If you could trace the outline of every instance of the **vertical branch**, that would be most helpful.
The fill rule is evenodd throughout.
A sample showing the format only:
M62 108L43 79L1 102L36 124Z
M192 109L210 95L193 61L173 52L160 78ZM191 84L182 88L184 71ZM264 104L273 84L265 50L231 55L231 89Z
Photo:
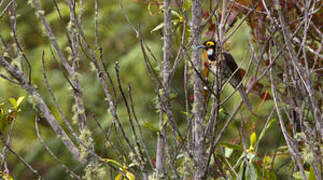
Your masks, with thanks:
M17 29L17 21L16 8L16 4L14 0L12 6L12 11L9 11L9 15L14 17L13 18L13 19L10 18L12 29L13 37L17 46L17 52L18 58L20 62L20 67L23 73L26 74L24 67L23 59L24 60L25 60L28 66L28 83L31 83L31 66L29 61L27 57L23 51L23 50L18 40Z
M194 179L197 180L203 179L204 172L206 168L206 152L203 135L204 133L204 127L205 109L203 100L204 100L202 93L203 88L202 81L197 73L198 72L194 72L193 78L194 82L194 103L193 107L194 121L195 121L193 126L195 143L194 146L195 156L194 158L197 163L197 167L194 175ZM201 41L201 29L200 27L202 19L202 5L200 0L192 0L192 25L191 29L192 33L192 44L193 48L192 52L192 58L193 64L200 73L201 70L201 57L200 50L194 48L200 45Z
M158 177L163 175L164 171L163 169L164 159L164 150L165 136L165 132L164 127L158 134L157 142L156 157L156 163L157 175ZM162 122L163 115L162 117L162 112L160 112L160 116L159 118L161 122L160 123L162 127L163 125L163 120Z
M80 129L83 130L87 129L87 118L85 112L84 102L83 97L83 92L79 82L78 76L75 74L79 61L79 50L78 52L79 42L78 37L76 29L77 29L77 19L75 11L75 1L71 3L68 3L70 12L71 32L72 40L71 38L72 56L72 67L73 71L68 73L72 74L71 79L71 80L76 91L73 91L73 95L75 102L77 112L79 121L80 123Z
M171 22L171 13L170 0L164 0L164 37L163 58L163 63L162 80L163 92L161 96L160 101L161 105L165 105L168 110L170 104L168 99L170 91L170 86L171 64L171 31L172 27ZM161 130L158 135L157 143L156 166L157 170L157 174L163 174L164 154L163 154L165 139L165 128L161 129ZM163 111L160 111L160 126L163 127ZM172 122L170 123L174 123L176 122Z

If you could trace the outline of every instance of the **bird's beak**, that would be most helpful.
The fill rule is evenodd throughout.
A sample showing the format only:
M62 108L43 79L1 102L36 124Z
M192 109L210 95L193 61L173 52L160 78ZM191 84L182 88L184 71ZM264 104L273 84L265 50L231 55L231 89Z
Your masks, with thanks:
M206 46L204 45L200 45L195 48L197 49L206 48Z

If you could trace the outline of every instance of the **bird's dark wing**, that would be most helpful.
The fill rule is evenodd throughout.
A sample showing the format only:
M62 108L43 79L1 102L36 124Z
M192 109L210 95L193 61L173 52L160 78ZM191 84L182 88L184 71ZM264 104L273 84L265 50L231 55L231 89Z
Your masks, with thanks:
M240 81L242 80L242 78L239 72L240 71L234 72L236 71L237 68L238 70L238 66L235 61L232 55L226 52L222 53L224 54L225 62L229 69L230 69L231 73L235 72L235 73L234 77Z
M229 68L234 72L238 67L232 55L226 52L222 53L224 54L225 60Z

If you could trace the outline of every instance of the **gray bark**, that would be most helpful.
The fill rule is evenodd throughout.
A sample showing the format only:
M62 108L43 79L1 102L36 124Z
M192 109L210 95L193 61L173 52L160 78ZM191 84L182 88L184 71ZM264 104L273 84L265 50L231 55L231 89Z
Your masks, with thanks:
M205 146L204 145L203 134L205 129L204 126L205 112L203 100L204 100L202 93L203 87L202 81L197 73L195 72L193 77L194 83L194 107L193 111L194 117L195 122L193 127L195 143L194 146L194 157L197 164L196 170L194 175L194 179L197 180L204 179L203 175L205 171L207 159ZM192 28L191 26L192 34L192 40L193 44L192 59L194 65L200 72L201 68L201 54L200 50L194 48L201 44L201 30L200 26L202 19L202 8L200 0L193 0L192 5Z
M164 0L164 9L165 7L164 16L164 38L163 59L162 84L163 88L163 93L161 96L161 108L166 105L166 109L170 107L169 99L170 87L171 65L171 30L172 26L171 21L171 15L170 0ZM164 137L165 131L163 128L158 136L157 142L156 163L157 175L163 175L164 154L163 149L164 151L164 141L165 143ZM160 126L163 126L163 113L161 110L160 119Z

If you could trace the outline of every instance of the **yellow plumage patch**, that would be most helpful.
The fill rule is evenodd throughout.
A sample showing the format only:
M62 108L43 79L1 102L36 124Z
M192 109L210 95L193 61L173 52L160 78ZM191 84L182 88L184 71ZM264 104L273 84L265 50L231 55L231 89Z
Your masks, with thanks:
M209 47L213 46L214 44L214 42L212 41L208 41L207 43L206 41L206 46Z

